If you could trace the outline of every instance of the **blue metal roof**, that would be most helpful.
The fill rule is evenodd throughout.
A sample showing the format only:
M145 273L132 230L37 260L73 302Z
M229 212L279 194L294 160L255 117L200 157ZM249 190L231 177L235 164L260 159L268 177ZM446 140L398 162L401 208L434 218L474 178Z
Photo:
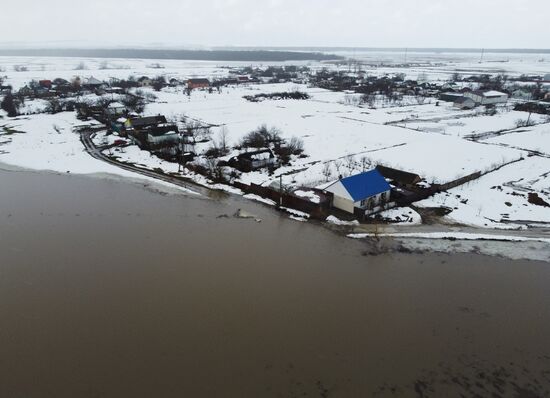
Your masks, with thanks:
M352 197L355 203L384 192L389 191L391 187L382 175L376 170L372 170L363 173L342 179L341 182Z

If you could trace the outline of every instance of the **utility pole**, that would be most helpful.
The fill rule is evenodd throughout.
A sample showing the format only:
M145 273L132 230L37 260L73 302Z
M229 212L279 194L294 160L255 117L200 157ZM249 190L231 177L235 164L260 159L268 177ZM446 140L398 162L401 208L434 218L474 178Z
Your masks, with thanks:
M280 183L280 201L279 206L282 207L283 203L283 194L282 177L282 173L279 177Z

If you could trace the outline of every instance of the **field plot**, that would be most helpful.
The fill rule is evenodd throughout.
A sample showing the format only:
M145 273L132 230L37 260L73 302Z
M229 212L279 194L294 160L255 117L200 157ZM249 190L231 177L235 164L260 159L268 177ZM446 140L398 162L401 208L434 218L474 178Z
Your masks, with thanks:
M550 124L549 123L518 129L510 132L510 133L487 139L485 142L495 144L503 145L514 148L520 148L525 150L534 151L550 156Z
M427 121L417 121L411 120L404 123L399 123L398 125L421 131L448 135L465 138L483 136L490 133L494 133L517 128L518 124L523 123L527 121L528 116L525 112L511 111L500 109L496 115L485 115L483 110L466 116L455 115L450 117L438 117L433 120ZM544 123L548 119L543 115L532 114L530 120L532 123Z
M550 207L529 203L529 193L534 193L550 204L550 159L537 156L532 156L518 162L511 164L470 183L440 194L418 203L419 206L428 207L446 206L454 210L446 217L450 220L466 224L487 227L501 227L505 226L514 227L533 224L550 223Z

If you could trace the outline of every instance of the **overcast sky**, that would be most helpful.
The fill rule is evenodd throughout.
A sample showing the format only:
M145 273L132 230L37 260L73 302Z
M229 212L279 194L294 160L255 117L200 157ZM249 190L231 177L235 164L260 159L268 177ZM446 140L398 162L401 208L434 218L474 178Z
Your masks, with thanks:
M43 43L47 41L85 43L89 45L120 45L162 43L173 46L300 46L407 47L550 48L550 0L297 0L20 0L0 0L0 43L12 42Z

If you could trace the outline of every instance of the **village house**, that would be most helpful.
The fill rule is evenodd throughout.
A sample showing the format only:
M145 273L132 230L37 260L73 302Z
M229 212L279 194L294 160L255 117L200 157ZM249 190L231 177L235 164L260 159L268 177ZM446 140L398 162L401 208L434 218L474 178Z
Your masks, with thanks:
M210 86L210 82L208 79L204 78L193 78L188 80L187 84L187 88L191 90L201 88L207 88Z
M140 117L132 118L128 118L125 123L125 129L135 129L137 130L154 126L158 126L160 124L166 124L167 122L165 116L161 115L156 116Z
M182 84L179 80L175 78L171 78L169 81L169 85L172 87L176 87Z
M167 122L163 115L138 118L128 118L124 123L123 133L134 140L140 148L156 153L173 157L177 155L180 150L180 145L182 138L176 125Z
M116 119L123 115L127 113L127 111L126 107L122 104L118 102L111 102L107 107L106 112L110 119Z
M229 165L238 169L245 172L256 170L263 168L267 168L274 167L278 165L278 161L276 157L271 149L262 149L260 150L243 153L233 158L229 161Z
M101 88L107 85L103 82L91 76L83 81L82 84L82 88L84 89L93 91Z
M475 101L476 104L487 105L491 105L505 103L508 101L508 94L493 90L487 91L478 90L465 93L464 96L470 98Z
M141 76L143 77L138 78L137 82L138 82L139 87L148 87L152 86L152 81L149 77L145 76Z
M360 209L363 214L368 215L381 211L390 199L391 187L384 177L376 169L363 173L338 180L324 189L324 191L333 194L333 199L332 206L343 211L353 214L356 214L356 209Z
M52 87L52 81L50 80L40 80L39 82L39 86L46 89L51 89Z
M54 86L59 86L68 85L70 84L68 80L62 78L58 78L54 79L53 82L52 82Z

